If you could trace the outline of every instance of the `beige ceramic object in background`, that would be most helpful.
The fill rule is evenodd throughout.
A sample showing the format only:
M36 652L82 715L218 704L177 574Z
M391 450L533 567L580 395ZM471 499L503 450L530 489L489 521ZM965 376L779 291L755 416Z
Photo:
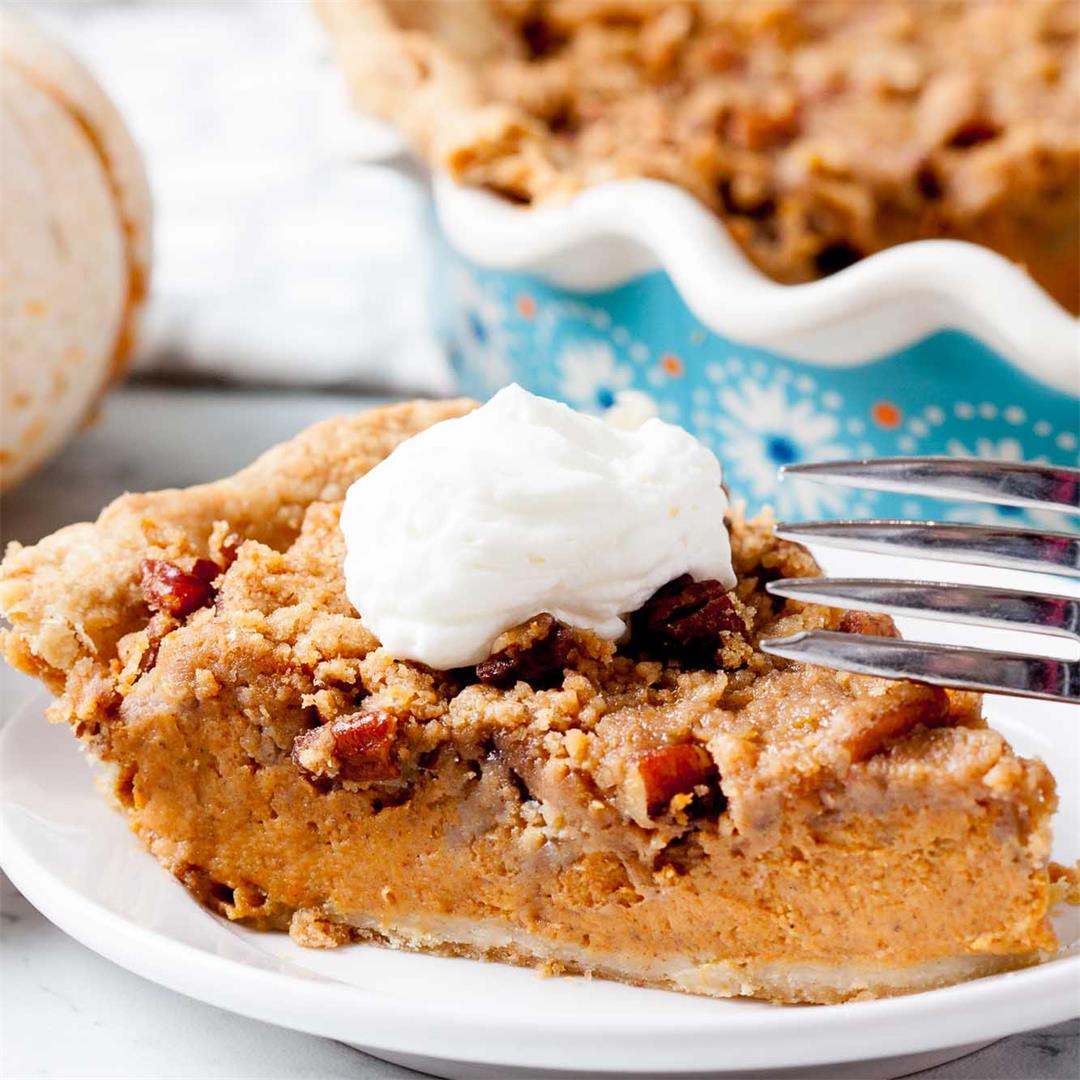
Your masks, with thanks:
M141 158L117 111L91 76L64 48L21 19L0 14L0 410L0 489L8 488L37 468L62 446L92 410L101 393L122 370L132 346L136 319L146 294L150 262L150 196Z

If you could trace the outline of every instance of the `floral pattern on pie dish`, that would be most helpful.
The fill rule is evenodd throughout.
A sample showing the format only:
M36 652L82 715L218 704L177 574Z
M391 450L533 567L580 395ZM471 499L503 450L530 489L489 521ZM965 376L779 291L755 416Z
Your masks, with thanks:
M1067 516L778 482L778 467L799 462L878 456L939 455L1077 465L1080 399L1033 376L968 332L944 327L913 343L859 363L830 364L747 345L709 329L694 315L665 271L650 271L612 288L578 292L556 285L541 275L481 267L446 247L444 254L449 301L457 315L449 324L450 354L463 391L483 399L509 380L587 411L603 412L623 390L648 394L661 418L681 424L712 448L726 465L726 481L734 497L754 508L770 504L781 518L797 520L848 515L922 517L1070 529Z

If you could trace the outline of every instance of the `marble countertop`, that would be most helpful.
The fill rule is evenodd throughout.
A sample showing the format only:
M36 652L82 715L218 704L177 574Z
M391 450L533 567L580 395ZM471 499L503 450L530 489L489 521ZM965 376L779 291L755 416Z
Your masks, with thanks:
M0 898L0 1069L3 1077L125 1078L272 1078L359 1077L383 1080L417 1075L333 1042L251 1021L184 997L131 974L90 952L47 923L4 878ZM254 455L317 419L367 406L371 400L351 395L132 385L110 395L100 417L51 466L3 500L0 534L4 540L32 541L66 523L94 516L105 502L123 491L187 484L212 479L246 464ZM943 1080L1074 1080L1080 1073L1080 1020L1013 1037L919 1076ZM6 669L0 675L2 717L10 716L30 687L30 681Z

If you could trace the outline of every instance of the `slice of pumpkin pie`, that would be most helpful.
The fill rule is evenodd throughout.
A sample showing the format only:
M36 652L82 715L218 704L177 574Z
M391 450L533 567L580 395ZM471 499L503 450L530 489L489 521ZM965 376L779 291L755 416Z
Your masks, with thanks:
M890 620L779 601L764 591L768 580L816 572L808 553L726 507L717 462L685 432L654 419L626 432L510 387L477 412L465 401L405 404L319 424L220 483L118 499L94 522L69 526L30 548L11 545L0 571L5 657L55 692L48 718L69 723L83 747L109 770L117 805L158 861L217 913L324 947L355 941L533 965L718 996L748 995L780 1002L826 1002L919 990L1033 963L1053 951L1048 860L1054 782L1041 762L1021 758L982 720L977 696L785 663L760 653L757 641L813 627L893 634Z

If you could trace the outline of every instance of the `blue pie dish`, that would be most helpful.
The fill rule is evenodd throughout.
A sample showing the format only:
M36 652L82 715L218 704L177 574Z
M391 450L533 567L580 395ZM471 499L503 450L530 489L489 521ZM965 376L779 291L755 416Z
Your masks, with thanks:
M777 481L777 466L801 462L877 456L944 455L1077 465L1080 430L1080 339L1077 322L1018 268L987 249L956 241L918 241L886 250L820 282L788 287L768 280L749 264L714 216L674 186L656 181L626 181L595 187L556 209L524 210L441 178L436 185L436 208L442 234L440 291L453 364L463 392L482 399L510 381L585 410L603 412L627 389L648 395L660 417L685 426L715 451L733 496L755 510L768 504L785 520L843 517L913 517L1069 528L1067 516Z

